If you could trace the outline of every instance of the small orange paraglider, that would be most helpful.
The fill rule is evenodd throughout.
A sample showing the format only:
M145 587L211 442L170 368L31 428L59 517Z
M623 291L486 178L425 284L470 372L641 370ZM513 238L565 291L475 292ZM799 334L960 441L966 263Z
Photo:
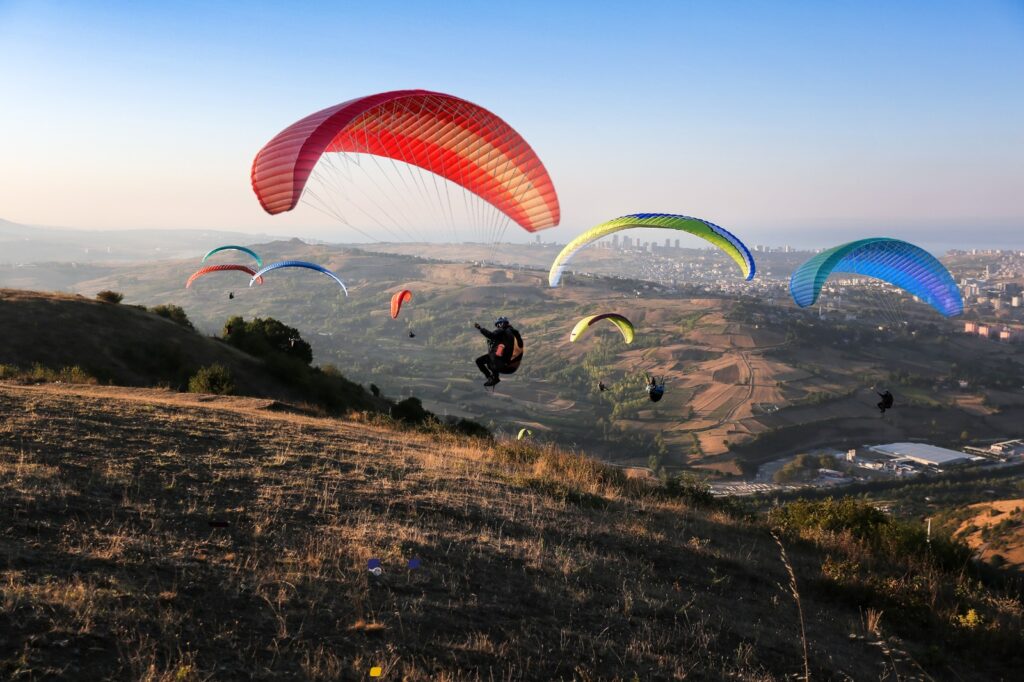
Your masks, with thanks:
M390 310L392 319L397 319L402 306L405 302L410 301L412 297L411 291L404 289L392 295L390 306Z

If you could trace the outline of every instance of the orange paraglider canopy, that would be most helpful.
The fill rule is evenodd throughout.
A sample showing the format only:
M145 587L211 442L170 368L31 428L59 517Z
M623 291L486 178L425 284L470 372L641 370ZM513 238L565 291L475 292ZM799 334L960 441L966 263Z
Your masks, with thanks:
M237 271L247 273L250 277L256 274L254 270L244 265L232 264L220 264L201 268L190 276L186 283L186 288L190 288L193 282L197 279L205 275L213 272L228 271ZM263 284L263 280L261 276L257 281L259 284Z
M397 319L402 306L407 301L411 300L412 296L411 291L404 289L392 295L390 308L391 312L391 316L393 319Z

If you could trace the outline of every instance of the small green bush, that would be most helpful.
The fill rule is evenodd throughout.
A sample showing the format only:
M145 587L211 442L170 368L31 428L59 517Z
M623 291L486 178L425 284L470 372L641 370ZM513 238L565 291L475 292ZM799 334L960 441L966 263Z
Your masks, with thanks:
M220 364L214 364L199 369L189 380L188 391L192 393L207 393L223 395L228 395L234 392L233 380L229 369Z

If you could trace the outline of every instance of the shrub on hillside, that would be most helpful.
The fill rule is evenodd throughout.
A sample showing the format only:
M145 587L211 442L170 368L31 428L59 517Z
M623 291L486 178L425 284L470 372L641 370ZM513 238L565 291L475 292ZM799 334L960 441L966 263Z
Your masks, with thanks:
M847 532L860 539L876 536L880 528L886 525L890 520L884 512L869 504L848 497L837 500L832 498L821 501L798 500L774 509L768 514L771 524L788 533L799 534L804 531Z
M194 330L194 326L188 318L186 313L181 306L170 304L162 304L149 309L152 313L170 320L190 330Z
M37 363L29 369L25 369L12 365L0 364L0 380L11 380L29 383L60 383L93 384L98 383L97 379L88 372L79 366L68 366L57 369L50 368Z
M483 438L488 439L492 438L491 431L481 424L470 419L462 418L449 417L446 422L449 428L460 434L476 438Z
M951 570L960 570L969 560L972 552L966 545L946 537L929 537L922 526L894 519L871 504L848 497L840 499L829 498L821 501L798 500L773 509L769 514L769 523L783 531L818 541L828 535L849 535L858 540L876 556L898 561L910 556L928 556L933 564Z
M391 411L391 415L394 419L411 424L423 424L431 414L423 408L420 398L410 397L399 402L392 407Z
M664 491L667 496L685 500L695 506L707 507L712 506L715 500L709 485L691 474L686 473L664 480Z
M97 293L96 296L97 300L107 303L118 304L123 300L124 296L123 294L110 290L104 290Z
M234 390L234 383L229 369L220 364L214 364L199 369L189 380L188 391L194 393L207 393L225 395L231 394Z

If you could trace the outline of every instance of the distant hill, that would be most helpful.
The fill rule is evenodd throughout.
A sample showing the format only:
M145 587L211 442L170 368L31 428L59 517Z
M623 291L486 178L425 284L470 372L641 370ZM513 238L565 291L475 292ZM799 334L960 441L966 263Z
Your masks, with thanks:
M16 266L58 261L80 263L118 262L178 258L204 253L215 245L227 243L250 243L267 240L268 236L226 231L173 229L157 230L92 230L51 227L28 226L0 219L0 265ZM4 286L2 274L0 270L0 286Z

